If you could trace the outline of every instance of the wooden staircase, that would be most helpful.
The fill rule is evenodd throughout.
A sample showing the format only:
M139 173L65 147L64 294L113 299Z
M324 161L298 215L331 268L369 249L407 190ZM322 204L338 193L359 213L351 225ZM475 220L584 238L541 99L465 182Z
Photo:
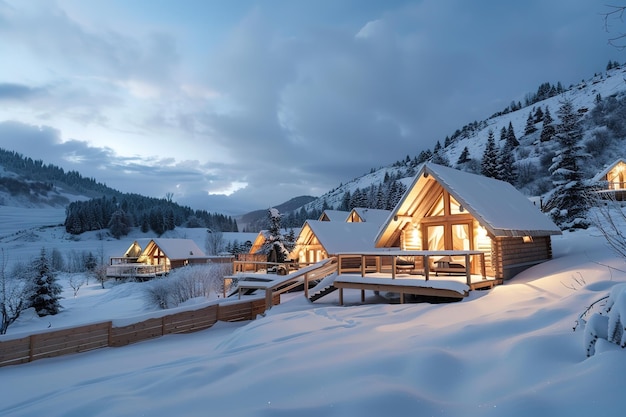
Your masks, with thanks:
M327 286L326 286L319 290L312 293L309 293L309 297L308 298L310 302L313 302L333 292L338 289L333 285L331 284Z
M225 279L235 279L238 281L234 290L231 291L229 297L236 294L240 297L243 295L251 295L260 290L265 291L266 305L266 310L270 309L275 298L286 292L302 287L305 293L305 297L309 300L309 288L319 283L329 276L337 273L337 258L329 258L303 268L290 274L284 276L269 274L250 274L240 273L230 276L226 276ZM317 295L317 299L335 290L333 286L332 289L325 289L323 294Z

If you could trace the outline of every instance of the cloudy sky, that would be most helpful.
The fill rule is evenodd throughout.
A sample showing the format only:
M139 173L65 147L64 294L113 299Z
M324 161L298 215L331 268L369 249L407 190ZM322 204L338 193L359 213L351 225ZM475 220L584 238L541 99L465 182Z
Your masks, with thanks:
M625 52L608 45L608 40L626 30L626 23L612 18L607 32L603 15L611 10L603 0L445 0L401 1L349 0L0 0L0 147L84 174L119 190L158 197L174 192L174 201L196 208L233 214L276 205L298 195L318 195L367 172L431 147L469 122L485 118L536 89L542 82L573 84L604 70L609 59L626 62Z

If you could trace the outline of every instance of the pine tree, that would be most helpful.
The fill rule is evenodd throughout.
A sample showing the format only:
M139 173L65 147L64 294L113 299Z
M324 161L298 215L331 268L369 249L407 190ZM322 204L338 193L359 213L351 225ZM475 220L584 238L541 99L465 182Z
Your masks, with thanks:
M457 165L459 165L470 161L471 160L469 156L469 151L466 145L462 151L457 162Z
M580 170L580 161L587 156L584 152L581 143L582 138L581 115L575 110L571 100L564 100L559 108L558 113L560 120L555 137L560 145L553 160L553 165L549 168L555 187L545 205L545 209L562 229L587 228L589 223L585 218L587 207L586 200L587 188L583 182Z
M281 219L282 217L281 213L275 208L270 208L268 211L268 232L264 243L259 251L259 252L268 255L268 262L274 262L281 263L287 260L289 254L288 243L286 237L282 233Z
M544 113L542 130L540 136L540 142L546 142L552 139L552 138L556 132L553 124L553 120L550 113L549 109L546 105L546 109Z
M498 152L497 173L497 178L503 181L509 182L510 184L514 185L517 180L517 173L515 165L515 161L514 150L510 142L505 142Z
M542 107L538 107L535 112L534 117L534 123L538 123L543 121L544 114L542 109L540 108Z
M504 127L502 127L500 131L500 141L506 141L507 139L508 133L506 128Z
M31 295L29 300L30 306L34 308L37 314L41 317L48 315L56 315L60 310L60 296L62 289L50 267L46 254L45 248L42 248L39 257L34 260L32 264L33 278Z
M438 151L434 152L431 161L433 163L444 166L450 166L450 163L447 157L443 154L443 149L439 149Z
M498 177L497 167L497 163L498 155L493 131L490 129L488 133L487 143L486 146L481 164L481 172L483 176L494 178Z
M111 216L111 218L108 224L109 231L113 237L117 239L128 234L130 230L130 222L126 214L123 209L117 209Z
M537 131L538 129L536 128L534 119L531 112L530 114L529 112L524 132L525 135L529 135Z
M509 144L511 148L515 148L515 147L519 146L519 142L516 137L512 124L510 121L508 127L507 131L506 140L507 144Z

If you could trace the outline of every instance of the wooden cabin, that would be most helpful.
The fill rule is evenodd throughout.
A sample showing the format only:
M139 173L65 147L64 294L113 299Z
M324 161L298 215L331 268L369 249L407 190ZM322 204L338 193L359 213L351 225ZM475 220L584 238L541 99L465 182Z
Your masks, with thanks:
M318 220L321 221L338 221L345 222L350 212L338 210L328 210L328 209L323 211Z
M626 162L624 159L620 158L608 166L594 177L593 181L598 184L598 194L605 198L612 198L616 200L621 201L626 199Z
M552 258L551 235L561 234L561 230L526 197L508 183L427 162L421 169L408 189L378 233L375 244L376 248L396 248L409 251L472 251L476 250L485 252L487 275L499 280L508 279L531 266ZM428 266L429 270L437 272L439 267L444 272L452 272L454 267L465 268L461 259L432 259L433 264ZM472 273L477 273L480 265L471 265Z
M149 278L168 273L172 269L182 267L187 265L208 263L212 258L206 256L193 240L187 239L154 238L148 240L142 249L142 244L139 240L133 242L123 257L112 257L107 272L107 276L119 278L126 277ZM137 257L137 251L141 250ZM228 258L229 262L233 260Z
M301 263L314 263L343 252L373 251L376 234L380 227L380 223L370 222L346 222L307 220L303 226L296 240L295 246L290 257Z
M382 225L389 216L392 211L379 209L361 208L353 208L350 212L347 218L346 222L373 222Z
M165 265L167 270L193 264L207 263L209 259L193 240L187 239L155 238L150 241L139 258L138 262L150 265Z

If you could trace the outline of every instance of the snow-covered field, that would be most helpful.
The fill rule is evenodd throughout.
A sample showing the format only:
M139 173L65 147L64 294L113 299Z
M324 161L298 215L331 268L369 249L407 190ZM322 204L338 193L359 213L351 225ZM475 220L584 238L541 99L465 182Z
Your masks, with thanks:
M0 368L0 415L5 416L267 416L541 416L597 416L622 415L626 352L614 344L598 343L596 355L586 358L582 329L572 331L579 314L595 300L605 296L614 285L626 281L626 262L611 253L598 232L593 229L553 238L554 260L530 269L492 291L474 292L462 302L450 304L388 304L370 294L367 305L359 305L359 291L346 291L347 306L339 307L335 293L310 305L300 293L289 294L281 304L253 322L219 323L211 329L188 335L172 335L121 348L112 348ZM105 290L92 282L74 297L69 289L64 293L63 312L53 317L26 316L9 328L8 338L19 333L106 319L126 318L149 313L143 301L139 283L108 285ZM63 239L60 229L44 228L6 238L11 233L0 230L4 252L20 257L37 253L41 247L65 249L106 247L107 256L125 250L129 241L99 241L95 235L76 242Z

